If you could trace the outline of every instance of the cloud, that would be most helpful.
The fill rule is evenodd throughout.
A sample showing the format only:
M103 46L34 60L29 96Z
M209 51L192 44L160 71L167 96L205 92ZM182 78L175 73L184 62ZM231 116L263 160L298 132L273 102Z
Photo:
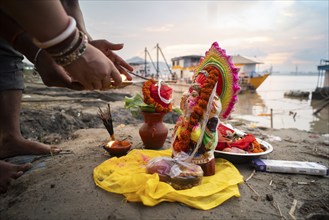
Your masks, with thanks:
M165 24L161 26L151 26L144 28L145 31L150 32L167 32L171 31L174 26L173 24Z
M209 44L178 44L174 45L171 45L164 48L164 52L165 50L169 57L173 57L189 55L204 55L204 52L208 50L209 49L211 45Z
M290 62L291 58L293 54L294 53L288 52L282 52L280 53L271 53L267 55L264 59L266 63L274 64L281 64L285 63Z

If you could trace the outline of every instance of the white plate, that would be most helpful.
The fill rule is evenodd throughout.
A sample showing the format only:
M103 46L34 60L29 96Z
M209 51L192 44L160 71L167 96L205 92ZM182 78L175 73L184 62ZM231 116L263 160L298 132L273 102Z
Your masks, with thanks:
M233 163L244 163L249 162L253 159L261 156L266 155L272 152L273 150L273 149L272 145L265 141L264 141L257 138L256 139L260 144L266 148L266 151L259 153L239 153L227 152L216 150L214 151L215 155L215 157L222 158L226 159Z

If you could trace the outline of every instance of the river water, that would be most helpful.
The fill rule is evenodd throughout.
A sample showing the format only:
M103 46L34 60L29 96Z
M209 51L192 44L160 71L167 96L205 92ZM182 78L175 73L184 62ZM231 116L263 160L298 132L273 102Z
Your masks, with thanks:
M289 98L284 96L284 92L291 90L309 91L310 93L316 89L318 77L317 76L291 75L270 75L255 93L249 93L239 94L239 99L235 107L235 111L231 114L232 118L239 118L251 121L253 126L259 126L272 127L277 129L284 128L295 128L312 132L329 133L329 106L321 110L316 116L312 114L324 104L324 100L318 101L311 101L311 95L307 98ZM269 115L271 112L271 108L273 113L273 119L272 123Z

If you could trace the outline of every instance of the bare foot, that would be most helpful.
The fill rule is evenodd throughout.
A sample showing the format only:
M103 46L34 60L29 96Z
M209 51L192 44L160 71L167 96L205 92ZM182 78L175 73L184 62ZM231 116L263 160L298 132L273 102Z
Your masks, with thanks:
M32 166L31 162L23 165L16 165L3 161L0 160L0 194L6 192L10 183L13 179L16 179L22 175L25 171L29 170Z
M16 156L21 155L32 155L30 154L36 155L51 154L51 153L55 154L60 152L62 150L57 147L51 146L41 143L28 140L23 138L24 137L20 137L6 136L8 137L4 137L0 138L0 159Z

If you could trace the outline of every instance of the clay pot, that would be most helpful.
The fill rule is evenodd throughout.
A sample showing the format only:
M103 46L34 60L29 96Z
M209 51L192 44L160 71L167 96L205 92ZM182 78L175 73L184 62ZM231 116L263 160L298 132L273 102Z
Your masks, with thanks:
M213 158L213 159L206 163L200 164L198 164L202 169L204 173L204 176L211 176L215 174L215 158Z
M166 113L156 113L142 112L144 117L144 123L139 130L139 133L144 145L146 149L158 149L162 147L164 147L163 146L168 134L168 128L164 125L163 120L163 118Z

